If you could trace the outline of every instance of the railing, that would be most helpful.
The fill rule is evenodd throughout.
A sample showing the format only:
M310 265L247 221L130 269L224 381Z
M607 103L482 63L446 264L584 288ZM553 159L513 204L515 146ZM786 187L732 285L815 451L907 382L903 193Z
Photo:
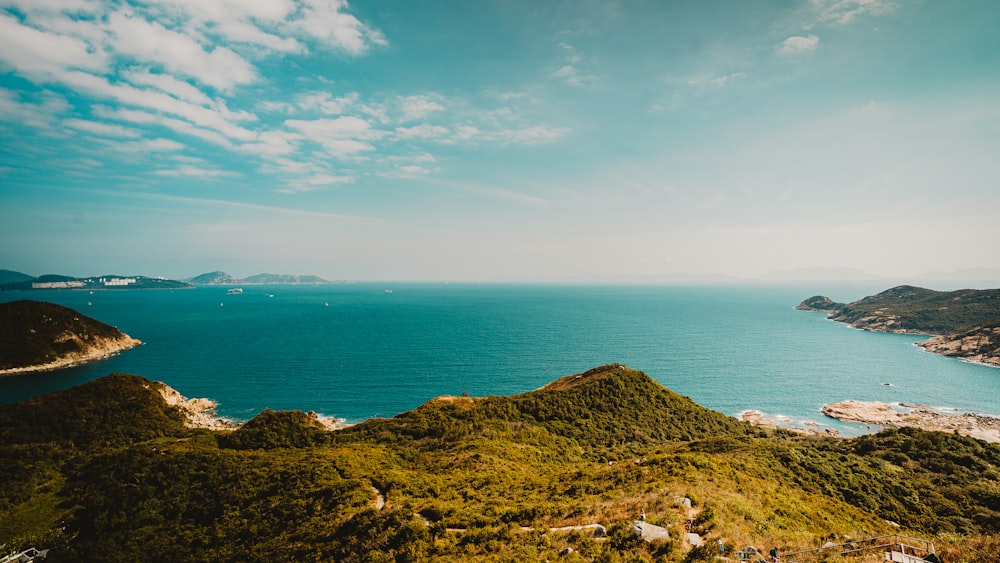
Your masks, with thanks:
M847 557L854 556L860 556L880 552L886 553L895 552L920 558L924 558L928 555L935 554L934 543L921 539L897 534L893 535L876 537L801 551L782 554L780 560L784 563L802 563L819 560L822 556L834 553Z

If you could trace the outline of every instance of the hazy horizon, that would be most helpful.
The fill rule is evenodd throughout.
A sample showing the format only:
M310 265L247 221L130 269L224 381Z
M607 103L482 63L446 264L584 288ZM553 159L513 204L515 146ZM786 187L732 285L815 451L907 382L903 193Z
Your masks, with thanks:
M404 3L303 0L192 1L4 0L0 10L0 267L35 275L156 274L177 279L221 269L239 277L264 272L320 276L332 280L466 281L757 280L787 272L842 272L841 280L950 280L949 272L1000 271L1000 258L989 241L1000 240L1000 128L1000 5L990 1L905 3L882 0L812 0L796 2L544 2Z

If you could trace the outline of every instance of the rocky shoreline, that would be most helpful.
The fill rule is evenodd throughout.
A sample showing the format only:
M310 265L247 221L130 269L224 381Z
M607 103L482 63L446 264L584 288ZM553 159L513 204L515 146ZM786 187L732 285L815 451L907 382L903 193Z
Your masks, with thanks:
M904 403L893 404L876 401L866 401L849 400L825 405L820 410L827 416L840 420L874 425L884 428L895 428L910 427L933 431L953 432L990 442L1000 443L1000 417L975 413L949 414L925 405Z
M159 392L168 405L178 408L185 415L185 425L189 428L200 428L212 430L234 430L240 427L242 423L223 417L218 416L215 412L218 403L208 398L187 398L165 383L159 382L153 382L153 388ZM315 412L311 411L306 414L327 431L335 431L350 426L341 420L321 415Z
M811 421L807 421L801 422L802 426L790 426L792 419L778 419L768 418L760 411L754 410L750 410L742 413L739 419L752 425L767 428L779 428L806 435L813 436L840 437L840 433L838 430L829 428L821 428L819 423Z
M929 338L915 344L932 353L959 358L965 361L1000 368L1000 290L961 290L950 292L940 292L909 286L898 286L874 296L870 296L848 304L838 303L825 296L818 295L805 299L795 308L799 310L827 313L829 319L858 329L876 332L922 335Z
M84 351L69 353L59 359L43 364L0 369L0 376L12 375L26 373L56 370L110 357L123 351L142 345L141 341L123 333L117 338L95 338L93 343L88 343Z
M928 352L960 358L965 361L995 367L1000 367L1000 327L980 327L964 334L937 336L916 344Z

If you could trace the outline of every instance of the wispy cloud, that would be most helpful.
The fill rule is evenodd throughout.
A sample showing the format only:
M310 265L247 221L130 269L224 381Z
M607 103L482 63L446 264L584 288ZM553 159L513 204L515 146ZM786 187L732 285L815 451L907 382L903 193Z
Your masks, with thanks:
M389 43L379 30L353 16L345 0L161 0L109 2L86 0L6 0L0 12L0 67L37 86L36 90L0 90L0 123L16 123L51 138L87 136L114 151L129 155L132 165L146 153L150 169L157 169L156 153L192 154L207 144L225 151L213 166L189 164L157 171L158 178L223 178L250 168L273 176L276 190L296 193L326 189L365 176L421 177L441 171L441 167L393 161L392 155L429 155L436 145L532 145L557 141L570 133L567 127L530 119L509 106L519 100L486 95L452 98L430 91L369 96L322 77L302 78L311 87L298 91L283 87L261 69L283 56L298 63L326 50L340 57L358 57ZM579 53L567 43L563 48L567 64L581 65ZM346 175L333 170L342 162L359 168ZM577 74L572 83L588 79Z
M816 13L813 21L808 24L807 29L819 23L830 23L842 25L851 23L863 15L880 15L893 11L896 7L896 2L884 0L810 0L810 4Z
M791 36L784 40L777 48L777 53L785 55L794 55L810 53L816 50L820 43L820 38L813 34L806 36Z

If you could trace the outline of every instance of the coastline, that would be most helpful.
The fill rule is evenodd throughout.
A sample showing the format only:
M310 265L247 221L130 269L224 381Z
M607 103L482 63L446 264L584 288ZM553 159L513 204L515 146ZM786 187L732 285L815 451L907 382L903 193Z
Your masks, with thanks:
M216 402L206 398L196 398L188 399L171 387L163 382L152 382L153 388L160 393L166 403L170 406L178 408L185 416L185 425L189 428L203 428L213 430L231 430L236 428L240 425L228 419L216 416L215 412Z
M86 351L71 354L57 360L43 364L10 368L0 369L0 377L12 375L57 370L107 358L127 350L143 345L142 341L133 338L123 333L120 338L105 340L99 345L92 346Z
M888 403L877 401L867 401L848 400L824 405L820 411L827 416L843 421L875 425L884 428L917 428L930 431L952 432L990 442L1000 443L1000 416L975 413L947 414L931 406L909 403Z
M206 398L188 398L180 394L177 390L162 382L153 382L153 388L160 393L167 404L181 410L185 417L185 425L189 428L197 428L213 430L237 430L244 423L224 417L218 416L215 411L218 405L216 401ZM327 431L336 431L353 425L343 420L318 414L314 411L308 411L307 415Z

